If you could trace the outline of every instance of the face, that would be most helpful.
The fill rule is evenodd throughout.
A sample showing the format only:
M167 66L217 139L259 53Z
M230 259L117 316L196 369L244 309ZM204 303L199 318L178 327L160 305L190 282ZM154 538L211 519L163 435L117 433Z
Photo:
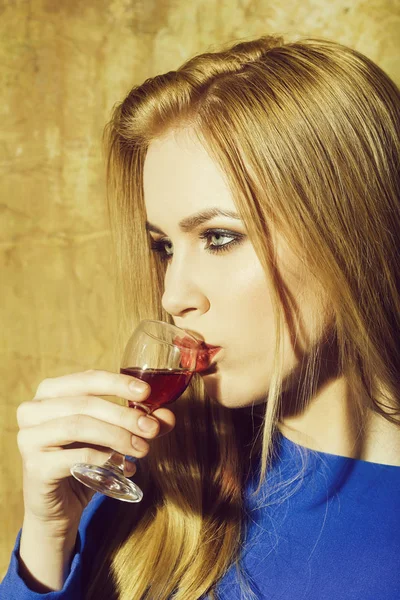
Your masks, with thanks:
M275 325L269 284L242 222L239 217L223 173L194 135L186 132L173 132L151 143L146 157L144 169L144 192L148 224L154 251L159 252L167 262L164 292L162 302L166 311L171 314L176 325L197 334L208 344L222 347L213 359L214 367L202 375L208 395L227 407L239 407L265 401L270 383L275 340ZM315 312L315 293L300 262L280 236L276 235L279 273L285 286L297 305L298 331L295 337L287 324L284 331L284 374L289 374L299 363L299 345L303 347L313 341L313 316ZM296 348L293 340L297 336Z

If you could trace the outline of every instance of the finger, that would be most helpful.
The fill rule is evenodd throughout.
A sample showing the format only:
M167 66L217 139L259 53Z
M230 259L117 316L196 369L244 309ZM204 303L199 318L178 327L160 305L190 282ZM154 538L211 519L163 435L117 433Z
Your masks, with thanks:
M77 449L60 450L32 456L29 461L25 465L25 471L29 473L29 477L33 476L37 479L46 482L57 481L71 476L70 469L76 464L80 463L98 466L102 466L107 461L110 456L110 451L103 451L89 447L84 447ZM124 475L131 477L136 471L136 466L132 461L125 460Z
M136 435L151 439L159 433L160 425L157 419L151 416L143 417L143 411L116 404L102 398L91 396L63 397L26 402L21 404L17 410L18 423L20 428L30 427L44 423L50 420L78 415L86 415L128 430ZM162 415L164 420L163 427L166 432L170 430L171 417L166 417Z
M35 395L34 400L38 400L48 398L85 395L85 394L100 395L113 395L124 398L128 400L142 401L146 399L150 392L150 386L145 382L125 374L120 374L106 371L96 370L89 370L84 372L69 374L55 378L49 378L42 381L38 387Z
M136 457L129 456L129 460L125 455L124 466L124 472L125 476L130 477L136 473L137 468L136 463L131 460L135 458Z
M170 410L166 408L159 408L152 413L152 416L157 418L159 425L158 437L164 435L168 433L175 427L176 423L176 419L174 413Z
M86 415L73 415L67 417L51 420L36 426L21 429L18 434L18 444L22 455L26 457L30 454L61 447L76 442L95 445L115 450L125 455L132 455L138 457L143 457L148 453L149 445L147 441L125 429L104 422Z

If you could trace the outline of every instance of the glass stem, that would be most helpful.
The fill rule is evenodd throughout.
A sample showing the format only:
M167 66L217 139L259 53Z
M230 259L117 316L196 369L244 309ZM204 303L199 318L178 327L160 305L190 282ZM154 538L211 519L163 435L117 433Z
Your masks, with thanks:
M124 468L125 462L124 455L119 453L120 452L113 451L108 460L102 466L111 470L115 472L117 472L123 475L124 473Z

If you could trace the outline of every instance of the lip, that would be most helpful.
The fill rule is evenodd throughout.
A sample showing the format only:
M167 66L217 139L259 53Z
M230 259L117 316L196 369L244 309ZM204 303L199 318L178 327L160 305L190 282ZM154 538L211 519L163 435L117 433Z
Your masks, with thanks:
M198 353L196 368L196 372L201 373L208 371L212 367L214 358L217 354L222 348L218 346L213 345L202 342L201 348Z
M176 345L180 347L182 356L181 361L183 366L186 362L190 363L190 348L197 348L197 355L195 372L202 373L209 370L212 366L214 357L222 348L219 346L213 345L197 339L197 343L191 338L183 336L182 338L176 337L174 341ZM187 351L187 355L185 359L185 347Z
M217 346L209 344L206 344L204 341L202 345L202 346L205 350L208 355L209 355L210 359L211 360L222 348L221 346Z

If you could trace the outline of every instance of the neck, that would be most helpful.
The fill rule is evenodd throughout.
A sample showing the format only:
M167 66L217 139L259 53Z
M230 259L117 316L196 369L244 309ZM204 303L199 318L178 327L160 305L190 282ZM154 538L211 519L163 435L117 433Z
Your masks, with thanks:
M396 466L400 466L400 427L393 424L381 416L371 411L366 412L361 419L354 409L357 404L345 377L340 376L327 382L312 399L304 410L296 414L283 416L279 421L278 428L283 435L293 442L317 451L324 452L365 461Z

